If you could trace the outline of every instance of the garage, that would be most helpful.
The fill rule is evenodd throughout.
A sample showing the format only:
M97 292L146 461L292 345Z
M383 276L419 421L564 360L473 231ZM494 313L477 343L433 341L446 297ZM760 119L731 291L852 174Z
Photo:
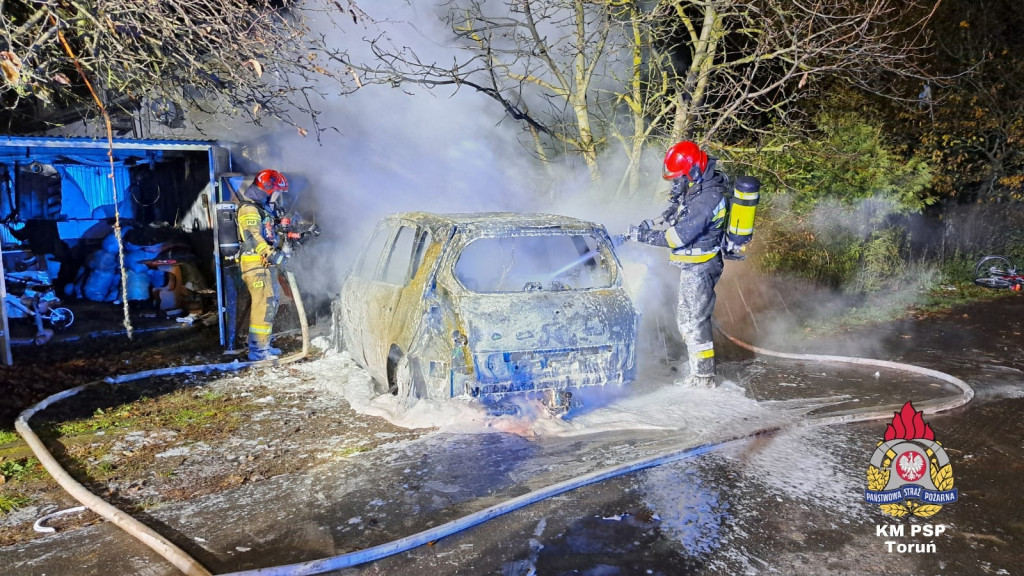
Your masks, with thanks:
M0 363L11 364L19 354L31 354L35 347L92 337L177 328L200 318L219 324L221 345L230 347L235 335L224 318L224 282L217 239L217 206L230 198L231 161L228 148L212 142L196 141L20 137L0 136L0 250L2 254Z

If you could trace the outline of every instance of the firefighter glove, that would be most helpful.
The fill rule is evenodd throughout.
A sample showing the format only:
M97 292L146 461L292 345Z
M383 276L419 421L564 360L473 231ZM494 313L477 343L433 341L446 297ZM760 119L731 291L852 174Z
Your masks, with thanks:
M679 205L677 202L672 202L666 210L661 214L661 219L669 225L673 226L677 223L678 219Z
M274 249L267 254L266 261L267 266L279 266L284 263L287 256L282 250Z
M650 220L644 220L639 226L631 226L628 235L627 235L630 240L643 243L648 244L652 238L656 237L661 231L653 230L653 222Z
M660 235L664 233L662 232L664 231L647 228L640 228L637 239L640 242L646 244L652 244L654 240Z

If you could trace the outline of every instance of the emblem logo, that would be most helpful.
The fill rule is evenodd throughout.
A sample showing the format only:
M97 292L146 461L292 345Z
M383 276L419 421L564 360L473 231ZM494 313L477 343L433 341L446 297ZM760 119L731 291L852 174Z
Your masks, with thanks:
M878 443L867 471L867 488L864 496L868 503L878 504L883 513L895 517L903 517L909 514L921 517L930 517L937 513L943 505L958 500L949 458L940 443L936 441L932 429L923 419L923 413L914 409L909 400L899 412L895 412L892 421L887 427L883 441Z

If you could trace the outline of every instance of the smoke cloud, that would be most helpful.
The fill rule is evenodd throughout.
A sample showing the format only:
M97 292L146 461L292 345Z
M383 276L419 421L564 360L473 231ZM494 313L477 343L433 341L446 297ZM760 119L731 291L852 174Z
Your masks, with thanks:
M300 197L299 205L304 215L313 216L325 232L299 257L303 264L296 266L304 292L319 295L336 293L346 272L376 224L386 214L409 211L450 213L485 211L548 212L604 223L612 234L625 232L629 224L660 214L656 196L666 197L667 187L659 177L645 179L639 199L617 195L618 181L593 184L582 161L569 157L545 166L534 157L522 125L504 116L504 110L493 100L468 88L460 89L366 84L354 93L323 100L318 122L329 128L317 139L312 133L303 137L291 126L272 129L253 127L237 128L231 139L244 143L232 151L239 171L253 172L268 166L283 171ZM367 38L383 33L397 45L408 46L422 61L451 62L457 51L435 8L394 0L364 7L375 21L362 30ZM365 43L349 30L334 28L322 31L350 50L354 61L371 59ZM625 166L625 155L612 149L602 163L613 181ZM660 151L652 151L648 160L653 175L660 167ZM642 261L660 251L643 247L637 253Z

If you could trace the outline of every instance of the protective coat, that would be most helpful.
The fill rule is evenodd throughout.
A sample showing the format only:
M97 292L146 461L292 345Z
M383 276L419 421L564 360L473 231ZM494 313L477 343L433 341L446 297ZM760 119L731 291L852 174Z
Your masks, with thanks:
M715 373L715 366L711 319L716 299L715 286L723 271L721 248L726 223L727 207L726 195L730 192L728 178L715 170L716 160L711 157L700 181L691 183L685 176L673 181L670 208L662 215L669 226L663 233L651 235L647 243L671 248L670 262L681 269L678 294L677 325L688 352L690 377L712 379Z
M240 204L237 215L241 252L239 258L239 263L242 279L248 289L251 299L249 334L250 358L256 360L266 358L270 348L270 338L279 303L278 274L277 267L270 264L269 259L272 252L272 228L269 224L271 216L261 203L254 201L253 195L266 197L266 193L251 185L245 194L245 201Z

